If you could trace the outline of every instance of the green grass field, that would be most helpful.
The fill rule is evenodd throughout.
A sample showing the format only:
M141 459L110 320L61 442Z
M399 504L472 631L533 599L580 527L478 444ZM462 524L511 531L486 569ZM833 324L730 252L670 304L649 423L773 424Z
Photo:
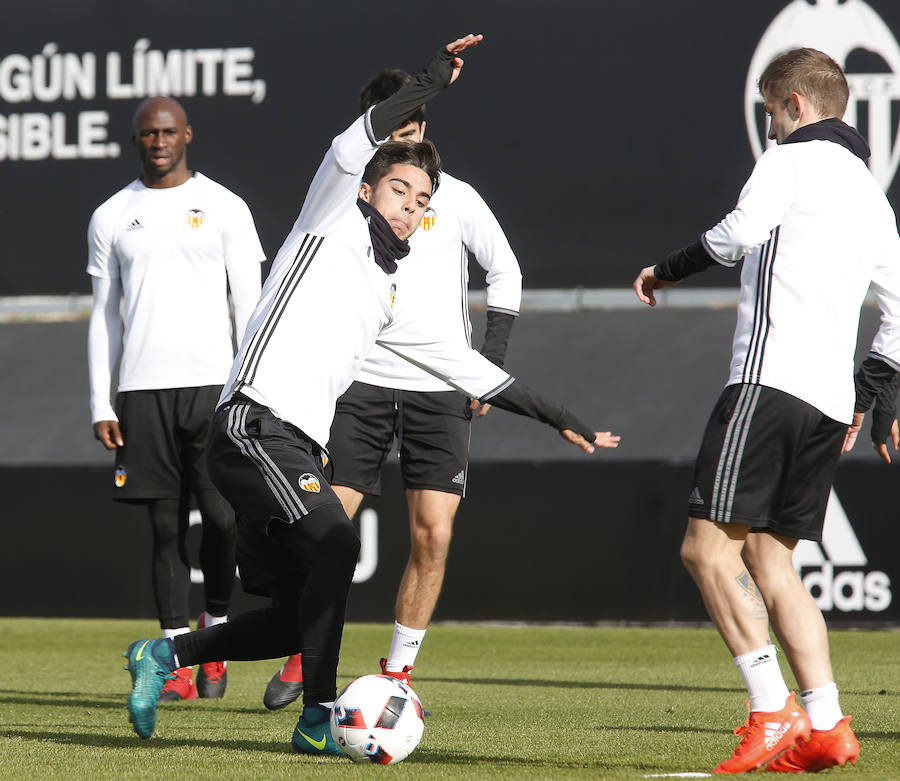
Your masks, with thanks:
M355 765L341 758L312 758L291 754L289 740L300 706L273 713L262 708L262 691L279 662L232 663L225 699L161 704L156 736L143 742L131 730L124 706L131 681L120 653L131 639L157 634L152 621L0 619L0 779L78 778L335 779L389 776L393 779L568 779L641 778L653 774L707 771L729 754L737 739L729 732L745 718L740 678L716 633L701 629L433 626L419 657L413 685L432 715L419 748L405 763L389 767ZM828 771L845 778L900 778L900 632L832 632L832 652L844 710L851 714L863 749L857 768ZM388 625L354 625L346 627L338 686L360 675L377 671L377 660L390 643Z

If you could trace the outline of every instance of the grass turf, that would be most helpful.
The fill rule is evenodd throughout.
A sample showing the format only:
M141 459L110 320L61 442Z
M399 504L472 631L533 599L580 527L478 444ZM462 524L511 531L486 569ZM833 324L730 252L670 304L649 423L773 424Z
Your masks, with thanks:
M342 779L388 774L393 779L574 779L641 778L650 774L707 771L729 754L737 740L729 731L745 720L741 681L716 633L706 629L433 626L418 660L412 684L431 713L420 748L405 762L389 768L353 764L343 758L312 758L291 753L289 739L300 710L298 702L277 713L264 710L261 693L280 661L231 663L225 699L160 704L156 736L143 742L131 730L124 707L131 681L120 655L130 640L158 633L149 621L0 619L0 778L31 779L63 778ZM855 769L829 771L853 778L900 778L900 691L900 632L832 632L832 657L845 711L851 713L863 752ZM346 627L338 685L375 670L389 642L389 626L355 624Z

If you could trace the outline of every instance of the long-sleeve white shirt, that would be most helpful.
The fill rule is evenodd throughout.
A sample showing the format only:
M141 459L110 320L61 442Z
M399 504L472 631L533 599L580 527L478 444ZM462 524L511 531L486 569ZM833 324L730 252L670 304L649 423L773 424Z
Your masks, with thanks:
M755 383L782 390L809 403L834 420L850 424L855 401L853 367L860 308L871 282L882 310L882 323L871 349L900 369L900 246L895 217L887 199L863 161L837 142L812 140L772 147L761 156L743 189L736 208L702 237L705 246L722 264L731 265L744 256L738 312L728 384Z

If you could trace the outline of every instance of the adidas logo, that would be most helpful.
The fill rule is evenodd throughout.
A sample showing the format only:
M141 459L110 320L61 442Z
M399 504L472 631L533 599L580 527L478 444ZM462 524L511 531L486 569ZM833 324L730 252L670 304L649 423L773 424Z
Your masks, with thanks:
M822 612L837 610L842 612L871 611L885 611L892 603L891 581L888 574L878 570L865 571L868 559L836 494L832 488L827 506L821 543L801 539L793 551L792 563Z
M410 640L402 643L403 647L408 648L418 648L420 644L419 640Z
M138 219L135 219L127 226L126 231L130 231L143 228L144 226L140 223Z
M789 722L779 723L781 722L766 722L764 730L764 742L767 750L771 751L788 730L791 727Z
M699 488L695 486L692 490L689 499L689 504L702 506L704 503L699 491Z
M465 484L466 477L465 476L465 470L461 470L452 480L453 483L463 485Z

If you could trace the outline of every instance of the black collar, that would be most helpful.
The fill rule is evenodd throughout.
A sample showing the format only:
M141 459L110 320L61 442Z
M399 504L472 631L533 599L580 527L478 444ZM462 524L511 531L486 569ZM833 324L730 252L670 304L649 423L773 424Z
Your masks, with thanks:
M384 217L366 201L358 198L357 205L369 225L369 230L376 263L387 274L393 274L397 269L397 260L406 256L410 252L409 242L398 238Z
M867 142L857 130L836 118L829 118L802 127L790 134L782 143L796 143L814 140L825 140L839 144L865 162L869 158L871 153Z

